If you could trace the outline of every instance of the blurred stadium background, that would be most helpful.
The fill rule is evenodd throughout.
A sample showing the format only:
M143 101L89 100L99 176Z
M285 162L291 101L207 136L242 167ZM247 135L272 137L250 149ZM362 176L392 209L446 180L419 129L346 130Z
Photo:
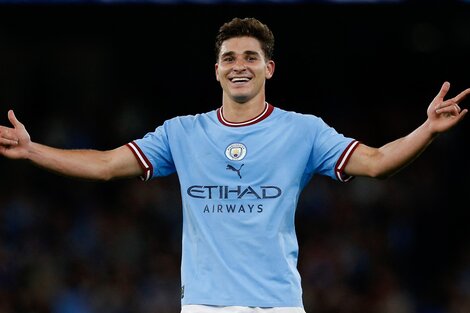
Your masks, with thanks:
M221 92L214 76L213 40L219 26L232 17L255 16L270 25L276 37L276 75L267 85L268 102L286 109L319 115L337 130L375 147L409 132L425 120L425 110L445 79L451 82L450 96L470 86L470 6L462 1L258 1L162 0L158 1L0 1L0 125L9 124L5 112L12 107L35 141L62 148L113 148L140 137L172 116L209 111L220 106ZM440 138L410 167L386 182L359 178L345 185L320 177L314 178L302 195L296 218L300 249L299 269L302 273L306 313L470 313L469 149L470 124L468 120ZM23 162L0 159L0 313L172 313L179 312L179 274L181 243L181 219L179 189L176 176L144 183L136 179L100 183L60 177ZM462 106L469 108L470 98Z

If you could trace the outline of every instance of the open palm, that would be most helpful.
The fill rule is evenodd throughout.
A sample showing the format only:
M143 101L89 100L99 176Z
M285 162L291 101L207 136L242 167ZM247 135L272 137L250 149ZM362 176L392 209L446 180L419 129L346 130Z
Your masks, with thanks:
M0 155L13 159L17 159L26 158L28 152L28 148L31 142L30 137L25 127L22 123L18 121L12 109L8 113L8 118L14 128L8 127L0 126Z

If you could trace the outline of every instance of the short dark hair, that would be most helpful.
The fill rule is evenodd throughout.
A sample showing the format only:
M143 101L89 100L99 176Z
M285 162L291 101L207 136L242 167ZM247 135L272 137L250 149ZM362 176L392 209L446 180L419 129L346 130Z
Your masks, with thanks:
M227 40L233 38L246 36L256 38L260 43L266 60L272 60L274 49L274 36L272 32L268 27L268 26L262 23L258 20L254 18L233 18L232 20L222 25L216 37L215 46L215 51L216 61L218 60L222 43Z

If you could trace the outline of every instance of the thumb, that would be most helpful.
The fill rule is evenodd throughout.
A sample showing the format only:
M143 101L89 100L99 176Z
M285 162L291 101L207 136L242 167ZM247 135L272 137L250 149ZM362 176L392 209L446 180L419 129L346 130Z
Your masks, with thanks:
M8 118L12 125L16 128L22 125L18 120L15 115L13 110L9 110L8 113Z

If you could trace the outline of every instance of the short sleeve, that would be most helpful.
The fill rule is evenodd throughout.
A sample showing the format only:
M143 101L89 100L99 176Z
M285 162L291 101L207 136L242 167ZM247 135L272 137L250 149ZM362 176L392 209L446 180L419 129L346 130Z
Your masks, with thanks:
M169 143L167 127L166 122L161 126L157 127L155 131L147 133L143 138L135 140L127 144L135 156L143 170L142 180L146 181L155 177L170 175L176 171Z
M314 128L312 132L314 134L311 155L309 164L312 168L312 172L325 175L342 182L346 182L354 178L345 174L344 170L350 157L359 144L357 140L345 136L339 133L332 127L326 124L321 118L315 117L314 122L312 127Z

